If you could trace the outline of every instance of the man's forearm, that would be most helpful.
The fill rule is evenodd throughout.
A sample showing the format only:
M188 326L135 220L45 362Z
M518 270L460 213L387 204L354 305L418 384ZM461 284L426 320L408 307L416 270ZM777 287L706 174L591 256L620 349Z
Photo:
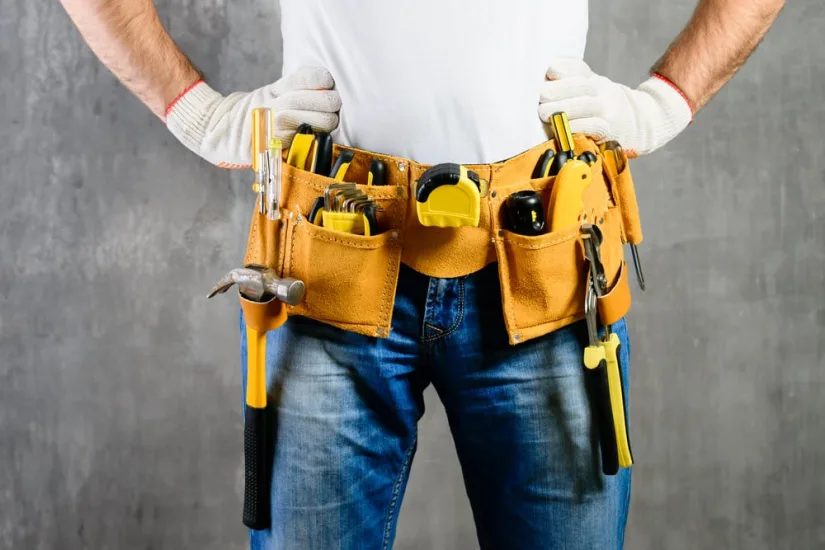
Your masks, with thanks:
M175 44L162 25L152 0L60 0L64 7L93 51L115 76L159 117L164 118L166 106L188 87L201 78L200 74Z
M704 106L735 73L751 54L770 27L784 4L784 0L701 0L691 20L663 57L656 63L653 70L670 80L686 95L694 112Z

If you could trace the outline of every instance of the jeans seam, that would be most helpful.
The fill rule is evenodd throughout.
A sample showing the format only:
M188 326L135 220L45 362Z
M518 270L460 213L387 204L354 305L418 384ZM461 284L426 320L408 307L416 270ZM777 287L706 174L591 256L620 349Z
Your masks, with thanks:
M463 321L464 313L465 289L465 278L460 279L459 290L458 315L456 322L448 329L442 333L432 337L422 339L422 343L430 343L441 338L448 336L456 331Z
M392 498L388 509L387 516L385 521L384 538L382 545L382 550L387 550L389 547L393 520L397 511L397 506L399 499L402 484L409 471L413 452L417 442L417 435L412 441L406 452L402 467L393 487Z

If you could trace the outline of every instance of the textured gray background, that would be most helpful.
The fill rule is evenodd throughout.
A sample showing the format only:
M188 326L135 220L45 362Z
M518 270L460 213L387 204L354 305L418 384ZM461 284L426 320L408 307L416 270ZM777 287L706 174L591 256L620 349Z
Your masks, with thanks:
M0 545L3 549L242 548L246 539L240 523L241 465L241 404L236 306L229 300L207 303L203 294L222 272L240 260L251 199L246 175L221 172L190 154L94 59L56 1L0 0ZM790 2L754 59L675 143L634 165L646 232L643 253L651 288L637 298L630 322L634 345L632 418L637 459L627 546L632 549L690 548L809 549L825 546L825 438L825 356L822 343L825 324L825 163L822 159L824 50L825 4L811 0ZM280 42L276 2L269 0L165 0L158 5L174 37L221 91L259 86L279 76ZM396 548L457 550L476 548L471 518L443 413L430 393L428 413L421 425L421 444L402 511ZM593 0L588 60L597 71L629 84L636 83L688 18L692 1ZM261 54L252 47L269 33Z

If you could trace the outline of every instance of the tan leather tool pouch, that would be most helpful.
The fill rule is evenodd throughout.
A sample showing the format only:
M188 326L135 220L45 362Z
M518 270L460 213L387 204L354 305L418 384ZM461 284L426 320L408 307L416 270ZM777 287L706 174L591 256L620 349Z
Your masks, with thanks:
M541 194L544 204L548 204L555 177L527 180L496 186L496 196L492 198L494 241L499 272L505 321L512 345L544 335L583 318L587 270L581 238L581 224L536 236L526 236L513 233L506 228L502 204L512 192L533 189ZM577 140L577 153L581 148L597 153L598 161L592 168L592 181L584 193L584 201L586 218L581 221L597 225L603 233L601 252L610 287L615 286L623 261L621 215L613 199L609 185L603 174L602 160L594 143L583 140Z
M357 186L379 204L382 210L377 216L382 232L373 236L347 234L311 224L307 216L315 199L323 194L328 185L341 182L283 164L283 171L281 220L273 221L254 211L250 228L245 264L256 263L275 269L279 276L297 278L306 284L306 293L303 301L295 307L289 307L289 314L306 316L346 330L371 336L385 337L389 333L401 256L400 228L403 224L407 194L405 188Z
M347 174L346 181L365 181L371 158L382 158L388 168L386 186L357 185L382 208L378 215L379 234L371 236L354 235L311 224L307 218L313 203L336 180L283 164L281 219L273 222L254 210L250 227L245 264L260 264L274 269L281 277L293 277L306 283L304 302L288 309L288 315L302 315L352 332L381 338L389 335L401 261L416 271L432 277L457 277L472 274L492 262L498 262L504 316L510 343L514 345L548 333L583 318L587 271L583 250L580 223L538 236L516 235L505 228L503 203L513 191L532 189L540 193L546 206L556 178L529 179L535 164L550 145L545 143L510 159L494 164L472 166L490 184L489 193L483 198L480 226L455 229L422 227L415 217L415 198L410 195L416 180L428 167L412 161L358 150ZM583 136L576 136L576 152L591 151L598 157L591 169L592 180L584 192L585 222L597 225L603 233L601 254L610 285L619 289L604 307L613 323L629 309L629 288L623 289L616 283L627 282L622 246L628 227L633 228L620 205L631 205L630 199L622 202L616 196L633 185L628 171L611 180L605 177L602 157L596 144Z
M623 158L614 160L612 166L624 164L624 170L614 175L612 169L605 169L604 174L610 185L611 192L615 202L621 214L621 228L623 242L637 245L641 243L643 239L639 209L632 175L627 157L621 152ZM604 155L613 155L614 151L607 151ZM610 162L611 158L604 162Z

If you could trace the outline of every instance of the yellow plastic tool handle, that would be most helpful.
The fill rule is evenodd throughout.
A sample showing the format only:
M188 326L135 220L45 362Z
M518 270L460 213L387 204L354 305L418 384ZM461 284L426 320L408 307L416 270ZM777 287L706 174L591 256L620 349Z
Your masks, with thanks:
M620 340L616 333L611 333L607 340L602 343L605 353L612 413L615 430L619 461L619 465L624 468L632 467L633 461L628 432L625 403L625 395L620 368L619 357Z
M552 189L549 203L548 216L551 225L550 230L552 232L567 228L577 224L584 208L583 199L583 193L592 180L591 167L581 160L569 160L563 166L557 176Z
M558 148L558 152L565 152L574 154L574 142L570 128L568 118L566 112L557 112L552 115L552 124L555 137Z
M347 233L367 236L371 236L370 225L366 217L363 213L355 212L328 212L324 210L320 212L322 219L322 224L324 228Z
M589 370L593 370L599 368L603 361L606 361L605 351L603 346L587 346L584 351L584 364Z
M270 115L270 110L267 108L256 108L252 110L252 123L251 146L252 169L257 174L261 168L260 164L261 154L265 152L268 146L267 127L267 119Z
M310 126L302 124L295 135L287 155L287 164L301 169L306 169L308 161L315 139Z

